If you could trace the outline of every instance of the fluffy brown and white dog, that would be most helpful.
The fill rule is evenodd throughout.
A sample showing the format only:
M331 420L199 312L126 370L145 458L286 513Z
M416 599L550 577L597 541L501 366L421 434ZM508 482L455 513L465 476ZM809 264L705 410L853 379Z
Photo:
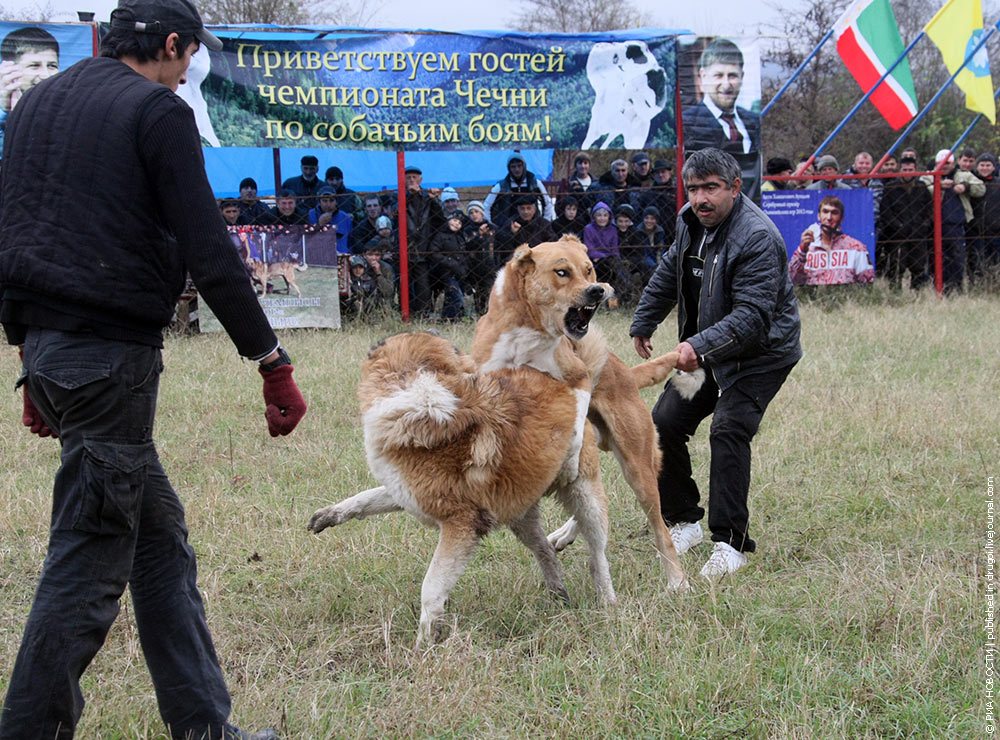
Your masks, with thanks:
M583 363L568 363L566 378L558 380L531 368L506 369L484 372L446 340L427 332L395 335L375 346L362 366L362 378L358 389L368 464L381 485L314 512L307 527L315 533L350 520L404 509L423 523L440 528L440 539L422 585L418 645L438 638L446 599L474 553L478 541L497 525L507 525L534 554L549 590L567 599L558 558L542 528L538 506L541 497L552 491L577 522L591 549L591 574L601 599L611 604L616 600L605 552L607 537L607 509L594 434L586 419L590 381Z
M260 283L262 291L266 292L266 285L272 277L281 277L285 280L289 290L294 289L298 297L302 298L302 293L295 281L295 271L305 271L308 266L290 262L273 262L267 263L254 259L247 259L246 263L251 272L253 278Z
M670 588L686 587L686 580L671 538L661 514L657 481L661 460L656 431L649 410L639 393L639 388L663 382L675 366L679 356L673 352L631 368L608 349L604 337L589 326L601 300L601 289L584 245L573 237L564 237L560 241L520 247L498 275L491 293L488 312L478 321L471 356L487 372L502 368L533 367L559 380L581 359L587 366L592 385L588 417L596 430L598 447L614 453L647 518ZM572 519L549 537L558 551L574 541L579 523ZM703 378L693 374L676 384L689 398L701 384Z

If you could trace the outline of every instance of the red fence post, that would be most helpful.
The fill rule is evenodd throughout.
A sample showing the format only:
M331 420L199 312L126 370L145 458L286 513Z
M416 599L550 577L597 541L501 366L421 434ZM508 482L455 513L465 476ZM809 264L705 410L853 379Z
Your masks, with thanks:
M934 218L933 230L934 258L934 283L936 292L940 296L943 292L943 256L942 233L942 205L941 166L937 165L933 173L934 180L933 187L933 196Z
M405 165L405 154L401 149L397 154L398 217L400 293L401 314L404 321L408 322L410 317L409 304L408 265L407 207L406 202Z

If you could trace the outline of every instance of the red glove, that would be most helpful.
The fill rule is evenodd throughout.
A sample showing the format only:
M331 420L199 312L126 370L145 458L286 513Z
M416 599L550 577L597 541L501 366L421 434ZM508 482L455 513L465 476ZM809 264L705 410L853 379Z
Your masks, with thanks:
M43 437L52 437L57 439L58 437L47 425L30 398L26 384L22 384L23 400L22 423L24 426L29 427L31 432ZM19 347L19 355L23 362L23 349Z
M263 394L266 405L265 417L267 421L269 433L272 437L289 434L296 426L306 412L307 405L292 377L293 365L283 365L270 372L258 369L263 379Z

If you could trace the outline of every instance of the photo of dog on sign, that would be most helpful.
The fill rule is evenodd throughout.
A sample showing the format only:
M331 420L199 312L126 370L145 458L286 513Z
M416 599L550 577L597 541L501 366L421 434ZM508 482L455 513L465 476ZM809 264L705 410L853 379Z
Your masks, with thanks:
M597 42L590 52L586 67L588 78L595 92L590 123L581 148L592 148L603 137L600 149L608 149L618 138L623 141L615 147L626 149L643 149L648 138L651 122L666 106L668 87L666 73L644 41Z

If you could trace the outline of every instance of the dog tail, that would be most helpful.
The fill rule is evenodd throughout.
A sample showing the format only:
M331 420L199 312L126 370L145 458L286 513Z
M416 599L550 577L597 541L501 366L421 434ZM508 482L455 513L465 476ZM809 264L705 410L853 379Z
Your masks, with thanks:
M634 380L639 388L643 388L664 382L674 369L679 358L679 353L671 352L654 359L630 368ZM690 400L701 387L705 379L705 371L701 367L691 372L677 371L671 382L683 399Z

